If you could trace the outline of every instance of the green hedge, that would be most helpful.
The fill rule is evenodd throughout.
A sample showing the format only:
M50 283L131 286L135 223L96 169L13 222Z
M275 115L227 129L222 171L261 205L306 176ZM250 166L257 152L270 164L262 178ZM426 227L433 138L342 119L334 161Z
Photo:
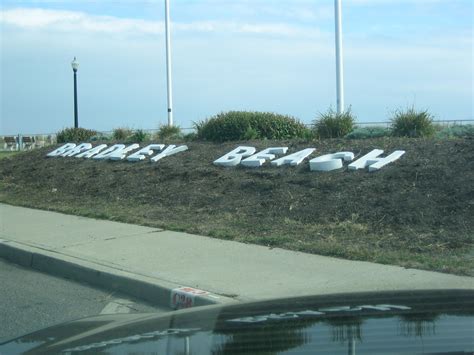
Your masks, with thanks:
M56 139L57 143L78 142L85 142L89 141L92 137L97 135L98 133L97 131L83 128L66 128L56 133Z
M266 139L280 139L303 138L308 137L308 129L300 122L296 119L290 116L266 112L231 111L216 115L206 120L195 124L198 139L216 142L232 141L237 140Z

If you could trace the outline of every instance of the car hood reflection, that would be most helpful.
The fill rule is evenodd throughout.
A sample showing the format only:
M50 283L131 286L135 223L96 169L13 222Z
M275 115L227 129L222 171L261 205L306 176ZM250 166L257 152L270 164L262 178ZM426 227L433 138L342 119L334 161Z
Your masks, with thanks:
M209 306L158 315L111 315L88 318L49 328L0 345L0 353L67 353L71 354L98 352L102 354L130 353L183 354L283 354L315 353L328 354L371 354L390 353L394 354L472 352L474 328L474 291L464 290L414 291L344 294L295 298L225 306Z

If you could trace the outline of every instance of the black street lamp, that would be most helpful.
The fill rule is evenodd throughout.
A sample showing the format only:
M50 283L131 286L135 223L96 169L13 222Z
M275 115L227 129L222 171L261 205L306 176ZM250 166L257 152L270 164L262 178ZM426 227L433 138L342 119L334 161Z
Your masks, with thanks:
M79 62L75 59L77 58L75 56L74 59L71 64L74 74L74 127L78 129L78 115L77 96L77 71L79 66Z

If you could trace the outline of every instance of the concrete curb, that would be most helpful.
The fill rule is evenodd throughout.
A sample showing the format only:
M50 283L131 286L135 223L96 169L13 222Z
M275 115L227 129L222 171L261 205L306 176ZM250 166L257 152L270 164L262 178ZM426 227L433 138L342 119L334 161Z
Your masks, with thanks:
M0 239L0 257L13 263L49 274L66 278L85 283L104 289L123 293L161 307L173 307L171 302L174 295L184 293L176 290L185 286L126 271L60 253L21 243ZM233 299L209 293L205 295L189 294L192 302L187 305L193 307L218 304L236 303Z

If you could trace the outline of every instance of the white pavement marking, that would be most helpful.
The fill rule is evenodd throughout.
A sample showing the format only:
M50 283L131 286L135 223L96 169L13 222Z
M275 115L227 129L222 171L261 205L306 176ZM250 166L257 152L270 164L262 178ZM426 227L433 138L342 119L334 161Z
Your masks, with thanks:
M101 314L121 314L130 313L130 312L133 308L133 302L129 300L123 299L116 299L111 302L110 302L104 307L100 313Z

